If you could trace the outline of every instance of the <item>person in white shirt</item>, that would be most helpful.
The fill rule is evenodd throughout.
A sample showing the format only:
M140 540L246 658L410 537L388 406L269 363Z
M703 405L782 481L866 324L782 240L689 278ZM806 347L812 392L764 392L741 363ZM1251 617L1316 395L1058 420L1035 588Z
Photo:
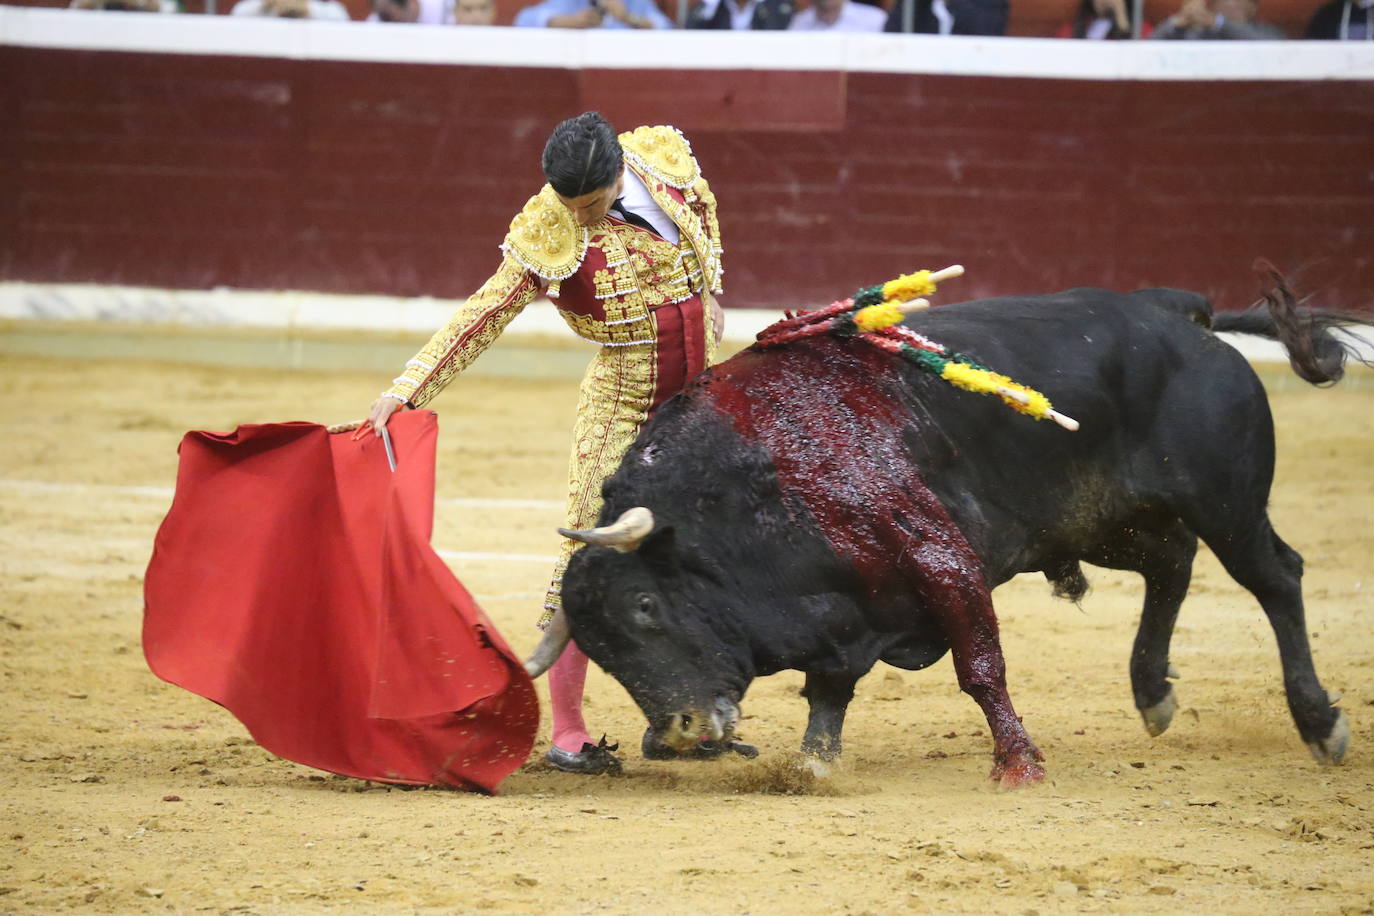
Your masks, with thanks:
M859 32L882 32L888 15L880 8L847 0L815 0L809 8L798 13L793 18L788 29L800 31L816 31L821 30Z
M305 18L328 21L347 21L351 18L345 5L339 0L239 0L230 11L230 15L288 18Z
M629 29L672 29L675 25L658 7L653 0L544 0L522 9L516 15L514 25L520 27L585 29L590 28Z
M495 7L494 0L453 0L453 23L459 25L482 26L488 26L493 24L495 19Z
M366 22L403 23L413 23L429 25L450 25L456 22L454 0L372 0L372 11L366 18Z

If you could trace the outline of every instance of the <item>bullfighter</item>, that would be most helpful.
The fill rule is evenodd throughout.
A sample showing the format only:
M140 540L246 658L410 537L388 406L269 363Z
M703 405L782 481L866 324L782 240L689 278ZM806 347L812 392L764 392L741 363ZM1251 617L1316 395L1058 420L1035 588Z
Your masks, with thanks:
M684 135L670 126L644 126L619 135L598 112L587 112L558 124L548 139L541 160L547 183L513 220L501 248L505 252L497 272L438 330L376 401L358 435L381 431L395 410L424 406L492 344L516 315L542 292L551 300L576 335L601 345L581 383L570 463L566 528L584 529L594 525L601 507L601 483L616 467L651 412L713 361L724 323L715 295L722 291L721 240L714 196ZM618 772L621 763L605 740L593 744L581 711L588 657L572 642L549 670L553 744L545 758L559 770L588 774ZM564 540L547 594L541 624L546 627L561 603L561 578L577 542Z

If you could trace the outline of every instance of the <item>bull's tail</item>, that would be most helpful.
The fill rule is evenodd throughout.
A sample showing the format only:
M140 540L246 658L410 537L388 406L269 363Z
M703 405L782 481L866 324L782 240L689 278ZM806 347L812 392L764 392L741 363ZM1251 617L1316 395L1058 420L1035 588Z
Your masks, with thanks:
M1264 298L1243 312L1215 314L1211 320L1214 331L1259 335L1278 341L1284 346L1294 372L1309 383L1320 386L1333 384L1342 377L1347 359L1352 357L1368 365L1372 364L1358 353L1348 328L1353 325L1374 326L1374 321L1367 317L1337 310L1299 308L1293 293L1278 270L1265 259L1259 258L1253 265L1261 280Z

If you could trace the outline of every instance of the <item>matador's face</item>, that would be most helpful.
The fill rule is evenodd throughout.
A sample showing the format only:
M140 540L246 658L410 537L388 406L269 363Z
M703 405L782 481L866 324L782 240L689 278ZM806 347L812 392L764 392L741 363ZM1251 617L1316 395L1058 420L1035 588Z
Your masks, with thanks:
M589 226L605 218L613 202L623 193L624 179L623 173L615 183L581 196L571 198L558 194L558 198L571 213L580 226Z

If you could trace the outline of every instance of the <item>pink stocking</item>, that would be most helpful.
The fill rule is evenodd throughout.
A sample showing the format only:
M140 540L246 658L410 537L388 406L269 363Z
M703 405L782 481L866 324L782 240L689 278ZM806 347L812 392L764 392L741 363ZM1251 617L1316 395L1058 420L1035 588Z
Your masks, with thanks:
M548 671L548 680L552 714L552 741L555 746L565 751L580 752L584 743L594 743L587 731L581 709L588 659L575 643L569 642L559 659Z

